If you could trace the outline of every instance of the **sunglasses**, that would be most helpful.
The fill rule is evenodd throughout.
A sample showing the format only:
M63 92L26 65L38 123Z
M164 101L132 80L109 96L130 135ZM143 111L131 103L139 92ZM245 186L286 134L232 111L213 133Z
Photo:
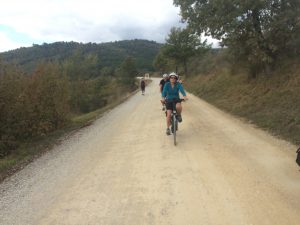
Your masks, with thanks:
M170 77L170 79L177 79L174 77Z

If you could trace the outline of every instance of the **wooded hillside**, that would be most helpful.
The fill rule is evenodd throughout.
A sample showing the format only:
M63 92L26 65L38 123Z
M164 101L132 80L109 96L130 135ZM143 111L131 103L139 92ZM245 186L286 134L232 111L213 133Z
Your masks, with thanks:
M22 48L5 52L0 54L0 58L5 62L11 63L15 63L27 72L32 72L36 67L36 66L42 62L46 62L50 61L54 62L71 61L77 60L79 61L88 63L88 61L92 62L97 72L94 76L105 75L114 73L116 68L128 57L135 58L138 71L153 71L153 59L162 45L153 41L134 39L136 40L130 40L111 42L98 44L94 43L88 43L86 44L74 42L58 42L50 44L45 43L41 45L33 45L32 47Z

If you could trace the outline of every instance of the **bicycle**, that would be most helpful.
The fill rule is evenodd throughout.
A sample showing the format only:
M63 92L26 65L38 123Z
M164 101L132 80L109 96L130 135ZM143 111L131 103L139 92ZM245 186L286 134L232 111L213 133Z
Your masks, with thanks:
M175 99L172 101L172 105L171 120L171 130L173 134L174 142L175 147L177 143L176 140L176 131L178 131L178 124L177 115L176 104L177 102L178 104L178 100L176 103ZM179 102L185 101L184 100L184 99L180 99Z

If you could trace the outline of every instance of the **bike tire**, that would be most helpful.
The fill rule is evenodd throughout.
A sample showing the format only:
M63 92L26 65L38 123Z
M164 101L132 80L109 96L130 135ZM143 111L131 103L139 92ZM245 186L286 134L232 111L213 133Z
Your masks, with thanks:
M176 141L176 121L177 123L176 115L173 115L172 123L173 129L174 144L176 147L177 142Z

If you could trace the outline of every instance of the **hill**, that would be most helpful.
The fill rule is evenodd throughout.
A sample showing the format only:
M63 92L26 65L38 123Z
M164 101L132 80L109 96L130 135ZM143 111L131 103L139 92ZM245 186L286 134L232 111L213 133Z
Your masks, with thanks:
M57 42L49 44L45 43L41 45L34 44L32 47L24 47L6 52L0 53L0 58L4 61L10 63L14 63L20 66L24 71L31 72L40 62L51 61L62 62L71 58L79 55L83 58L93 56L96 61L96 66L98 71L114 71L122 62L127 57L131 57L135 59L137 68L140 71L153 71L152 61L158 52L161 46L162 45L153 41L134 39L136 40L129 40L110 42L97 44L95 43L88 43L86 44L74 42Z

